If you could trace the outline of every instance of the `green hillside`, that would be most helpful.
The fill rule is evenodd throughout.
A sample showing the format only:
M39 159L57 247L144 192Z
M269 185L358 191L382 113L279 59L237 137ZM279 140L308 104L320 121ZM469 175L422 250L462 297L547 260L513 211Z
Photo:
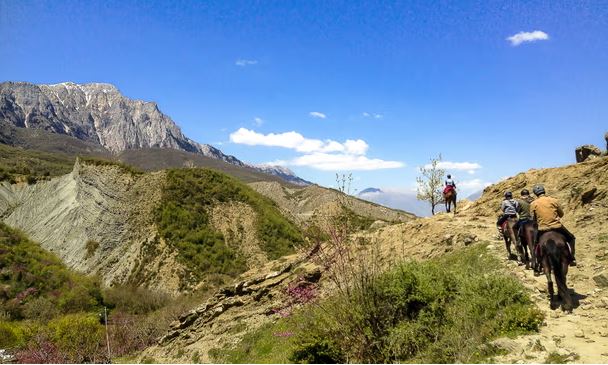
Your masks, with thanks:
M66 268L59 258L43 249L37 244L31 241L18 231L10 228L0 221L0 312L5 318L15 320L27 318L36 319L51 318L59 314L92 310L101 303L101 293L99 283L94 279L82 276Z
M215 203L240 202L250 205L257 215L256 224L257 233L262 249L271 260L293 252L294 246L302 242L303 238L298 228L291 222L282 216L274 203L239 181L216 171L205 169L176 169L168 171L167 182L163 189L161 204L156 213L156 220L162 236L179 250L179 257L197 276L207 273L214 273L234 276L246 270L245 260L236 249L228 246L224 237L209 225L209 210Z

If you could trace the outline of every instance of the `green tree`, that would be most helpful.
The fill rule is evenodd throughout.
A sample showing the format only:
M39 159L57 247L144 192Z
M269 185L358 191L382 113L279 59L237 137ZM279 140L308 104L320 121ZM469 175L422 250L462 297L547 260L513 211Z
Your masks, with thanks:
M436 158L431 158L430 164L420 167L421 176L417 177L417 199L420 200L429 202L431 206L431 210L433 215L435 214L435 207L440 204L443 198L441 188L443 184L443 180L445 173L444 169L440 168L441 154Z

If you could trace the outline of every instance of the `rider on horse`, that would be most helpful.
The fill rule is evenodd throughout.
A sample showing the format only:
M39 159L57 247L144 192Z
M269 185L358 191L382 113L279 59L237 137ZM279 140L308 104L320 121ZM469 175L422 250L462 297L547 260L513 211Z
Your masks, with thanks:
M455 182L450 174L449 175L448 173L447 178L445 181L445 187L443 193L445 194L452 190L454 191L456 190L456 186Z
M517 199L518 205L519 203L519 208L517 212L519 216L519 220L515 228L518 230L522 227L527 223L532 220L532 216L530 212L530 205L534 200L530 195L529 191L526 189L521 190L521 199Z
M565 228L561 222L564 213L557 199L546 196L545 188L541 185L536 185L533 189L534 194L538 197L530 204L531 213L538 225L538 232L536 242L538 242L541 236L545 233L552 231L559 232L565 236L570 247L571 259L570 266L576 266L575 251L575 236Z
M517 200L513 199L513 195L510 191L506 191L504 195L505 199L501 204L501 211L504 213L498 218L497 225L500 231L503 232L503 224L510 218L517 218L517 213L520 208Z

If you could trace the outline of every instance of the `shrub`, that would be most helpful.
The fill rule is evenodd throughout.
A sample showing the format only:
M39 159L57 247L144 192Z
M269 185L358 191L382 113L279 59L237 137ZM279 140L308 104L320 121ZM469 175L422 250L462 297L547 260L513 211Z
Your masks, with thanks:
M94 240L88 240L85 245L86 249L86 254L85 258L87 259L93 256L96 251L99 247L99 242Z
M346 363L346 361L343 354L331 340L325 339L311 339L310 342L301 343L297 349L295 349L290 357L290 360L296 363L321 364Z
M111 308L121 312L133 314L145 314L154 311L163 307L169 302L170 298L167 293L130 285L122 285L109 288L103 290L103 302Z
M33 302L38 298L43 298L59 308L62 313L93 310L101 303L100 284L96 278L89 278L74 272L65 267L59 258L28 239L20 232L11 228L0 222L0 267L7 268L0 273L3 286L0 296L0 312L8 312L12 319L21 319L25 317L32 319L39 319L33 316L38 314L46 318L50 315L49 304L42 301Z
M144 173L142 171L132 166L123 163L118 161L110 160L101 158L91 157L82 157L78 157L82 163L88 164L96 166L110 166L117 167L124 172L134 175L139 175Z
M350 271L351 286L305 310L301 317L306 318L296 336L292 358L296 361L344 361L384 363L389 362L425 362L436 363L471 362L482 361L493 353L489 351L480 351L487 342L499 336L522 334L538 331L543 319L542 313L534 307L522 285L515 280L494 270L499 264L478 245L425 263L404 263L387 272L374 275L363 274L369 267L361 266L360 272ZM362 265L355 261L352 265Z
M542 313L539 309L529 305L519 304L515 304L505 308L498 316L497 320L500 332L506 335L515 336L522 334L539 331L539 329L543 322L544 317Z
M21 327L17 324L13 322L0 321L0 349L10 349L18 347L23 345L25 341L23 331Z
M22 311L24 317L27 319L42 321L46 322L56 317L60 314L60 310L57 308L56 304L52 302L49 298L43 296L34 299L25 304Z
M104 339L105 331L96 315L90 314L71 314L59 318L49 322L48 327L50 331L50 337L57 348L66 358L69 362L80 363L99 363L105 361L107 357L102 341Z

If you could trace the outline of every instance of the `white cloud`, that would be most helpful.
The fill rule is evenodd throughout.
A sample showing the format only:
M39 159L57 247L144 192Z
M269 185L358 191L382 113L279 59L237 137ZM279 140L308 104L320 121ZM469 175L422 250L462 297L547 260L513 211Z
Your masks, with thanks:
M259 117L255 117L253 120L255 125L259 127L260 126L264 123L264 120L263 119Z
M262 134L245 128L241 128L230 134L230 141L234 143L254 146L257 145L286 148L295 150L302 153L308 153L321 152L325 153L332 152L340 152L355 155L364 155L370 146L364 141L360 139L354 140L347 140L343 143L328 139L327 140L311 139L306 138L298 132L293 131L275 134L276 133Z
M473 180L456 181L457 186L459 194L462 198L469 196L474 193L478 192L484 189L488 186L492 184L491 182L480 180L482 179L471 179Z
M533 42L541 40L549 40L549 35L541 30L537 30L532 32L520 32L505 39L511 42L511 46L518 46L525 42Z
M259 62L256 60L243 59L239 59L235 61L235 65L242 67L253 65L255 65Z
M289 132L262 134L245 128L241 128L230 134L230 142L254 146L265 146L280 147L294 150L303 154L289 161L283 160L268 162L268 164L286 166L306 166L321 170L330 171L361 170L372 170L405 167L404 163L397 161L387 161L379 159L372 159L365 156L370 146L364 140L358 139L354 140L349 139L342 143L329 139L323 140L306 138L298 132L293 131Z
M290 161L274 161L277 162L284 162L286 165L311 167L319 170L330 171L341 171L370 170L400 168L406 165L398 161L387 161L379 159L371 159L362 155L354 155L342 153L336 154L317 152L318 153L307 154L296 158Z
M366 154L367 150L368 150L369 146L366 142L360 139L356 140L348 140L344 142L345 151L350 154L357 155L362 155Z
M364 112L362 113L363 117L367 118L382 119L383 117L383 115L378 113L372 113Z
M314 118L325 119L327 118L327 115L323 113L314 111L312 112L310 112L309 115Z
M465 171L470 174L474 174L477 170L482 168L481 164L476 163L466 162L462 162L440 161L437 166L442 169L449 170L454 170ZM432 165L428 164L423 167L430 168Z

